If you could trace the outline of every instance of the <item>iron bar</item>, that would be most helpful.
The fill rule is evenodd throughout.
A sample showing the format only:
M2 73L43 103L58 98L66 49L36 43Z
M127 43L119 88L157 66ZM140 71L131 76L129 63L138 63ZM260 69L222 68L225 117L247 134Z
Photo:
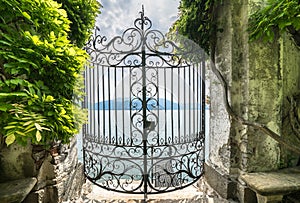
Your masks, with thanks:
M202 130L203 136L204 138L205 128L205 103L206 105L205 98L205 80L206 82L205 73L205 62L203 59L201 62L201 68L202 72L201 70L202 90L202 117L201 115L202 121Z
M83 71L84 87L84 92L86 93L88 92L87 87L88 87L87 78L87 71L89 70L87 66L85 66L85 70ZM82 131L82 146L85 146L86 144L87 127L87 124L83 124ZM87 95L85 95L85 97L83 99L82 106L84 109L88 109L87 101L88 101ZM83 158L86 157L86 151L82 149L82 154ZM83 167L86 168L85 162L83 160Z
M196 98L195 91L195 71L196 73L195 69L195 65L194 64L192 69L193 75L193 86L192 84L193 93L192 91L193 95L192 93L193 99L193 109L192 107L193 111L192 109L193 115L193 123L192 121L193 127L193 134L192 139L194 140L196 137L197 132L196 130L196 126L195 121L196 123L195 117L195 113L196 115L197 111L195 107L195 96Z
M197 109L196 107L197 113L196 120L196 124L197 140L199 136L199 121L198 123L199 117L199 112L201 112L202 104L201 105L199 109L199 99L200 95L199 93L200 89L199 84L199 72L197 71L201 71L199 70L199 66L197 63L196 66L197 64L196 69L196 74L197 72L196 76L197 83L196 88L197 86L196 91L196 99Z
M131 80L132 72L132 68L130 68L129 84L128 84L130 88L130 96L129 94L130 100L130 105L129 112L130 110L130 115L132 115L132 104L133 106L132 101L132 94L131 96L132 90L132 85L131 87L132 79ZM130 145L133 145L133 135L132 126L133 124L131 120L129 125L130 129L130 133L129 131L130 135Z
M89 111L92 111L92 102L91 104L92 98L92 94L93 96L92 91L92 82L91 84L92 78L91 80L92 74L91 75L92 69L90 69L89 72L89 91L90 89L89 93L90 91L89 98L89 105L88 103L89 107ZM89 128L88 132L90 133L88 134L91 134L93 122L92 120L93 118L93 114L91 114L90 120L89 124L90 123L88 126Z
M174 112L173 106L174 102L174 95L173 93L174 91L173 84L174 86L173 81L174 83L173 79L174 81L173 74L173 67L171 70L171 128L172 140L172 144L174 144L174 116L173 112Z
M203 85L202 81L203 83L203 75L201 75L201 79L199 76L199 86L200 86L199 90L200 88L199 92L199 96L201 104L201 107L199 113L199 120L201 125L199 127L199 131L200 131L204 130L202 128L202 112L205 112L202 110L205 110L205 100L203 104L203 98L202 93ZM201 65L202 64L199 64L201 68L202 68ZM204 104L204 108L203 106Z
M167 126L168 121L167 116L167 88L166 90L167 86L166 83L167 79L166 74L166 68L164 68L164 102L165 100L164 104L165 120L165 145L168 145L167 131L168 133Z
M117 121L118 123L117 114L117 69L118 68L114 67L114 92L115 90L114 101L115 101L114 104L114 109L113 107L115 114L115 139L116 145L120 144L117 142L119 142L118 135L118 128Z
M125 145L125 117L124 112L125 114L124 101L125 98L123 97L125 96L124 93L124 68L123 66L121 70L122 72L122 125L123 141L123 145Z
M186 86L184 86L184 101L183 106L184 110L183 115L184 113L184 133L182 142L185 142L186 140ZM184 74L184 82L186 82L186 67L185 65L183 70Z
M147 115L147 98L146 75L146 53L145 48L144 23L145 25L144 11L142 11L141 14L141 31L142 40L141 38L142 46L142 55L141 53L142 61L141 67L142 69L142 90L143 88L142 97L143 119L143 136L142 134L143 140L143 154L144 158L143 162L144 168L143 174L144 180L144 198L146 202L148 191L148 175L147 156L147 143L148 131L146 126L148 126Z
M90 127L92 127L92 131L94 140L95 143L96 139L96 127L95 129L96 123L96 119L95 104L94 106L95 100L95 95L93 92L92 96L92 100L91 98L92 103L92 107L91 109L93 113L93 123L92 121L93 125ZM95 69L92 69L92 88L94 91L95 87Z
M102 67L102 94L103 98L102 107L103 113L102 111L103 116L102 114L103 118L103 135L104 143L108 143L106 138L105 127L106 120L105 117L106 119L105 112L105 90L106 92L105 87L105 80L104 82L105 76L105 70L103 65ZM99 127L100 129L100 126Z
M179 68L177 68L178 82L178 98L177 107L178 111L177 109L178 117L178 143L180 143L181 128L179 127L181 126L180 119L180 103L181 99L180 94L180 73L181 69Z
M157 82L156 84L158 88L157 95L157 114L158 118L157 123L157 146L161 145L160 144L160 100L159 87L160 89L159 84L159 70L157 67Z
M189 111L188 116L189 114L189 123L187 140L185 141L189 142L190 141L191 133L191 89L190 91L191 85L191 66L188 66L188 76L189 74L188 78L189 76L188 83L189 83L188 94L189 106L188 104Z
M109 119L108 121L109 123L108 129L109 131L108 135L109 137L109 144L112 144L112 139L111 124L111 80L110 71L110 67L108 67L108 74L107 79L108 77L107 81L108 85L108 111L109 117L108 115Z
M99 72L100 72L99 68L100 70L99 66L95 66L97 67L97 80L96 78L97 84L97 108L98 122L98 126L100 126L101 125L100 122L101 122L100 115L100 101L99 103L100 99L100 87L99 80L100 76ZM98 138L98 142L101 142L100 128L99 127L97 128Z

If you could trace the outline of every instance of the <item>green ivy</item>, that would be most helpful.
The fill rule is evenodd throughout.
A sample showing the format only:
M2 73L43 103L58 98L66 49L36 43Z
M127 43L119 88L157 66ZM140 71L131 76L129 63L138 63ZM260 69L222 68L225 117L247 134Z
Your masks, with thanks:
M299 0L268 0L266 5L262 7L255 12L250 16L249 26L250 40L256 40L261 38L268 41L272 41L275 37L275 33L289 32L295 41L298 46L300 46L300 4Z
M63 9L64 1L58 2L51 0L2 0L0 4L0 104L0 134L6 138L6 144L9 145L16 141L25 145L29 140L35 144L48 145L55 141L60 140L65 143L69 141L72 136L77 133L80 126L85 120L84 113L74 101L79 99L83 95L82 88L82 72L87 56L86 52L81 49L82 45L89 35L98 12L99 5L96 0L84 1L76 1L78 6L82 3L85 10L81 11L85 19L81 21L82 16L76 15L69 19L68 16L72 16L71 9L75 10L79 7L71 8L72 3L67 10ZM87 23L75 32L71 25L82 23Z
M73 43L76 43L78 47L83 47L87 41L94 26L95 22L95 13L99 13L99 8L100 6L98 2L94 0L58 0L56 1L62 3L62 7L66 10L68 14L68 18L72 21L70 28L71 29L69 33L70 39Z
M35 91L32 87L29 92L27 92L26 99L17 104L12 104L12 108L7 112L12 116L10 122L4 127L7 146L17 140L21 144L26 144L29 137L32 144L50 144L56 140L60 140L64 143L68 142L71 137L78 132L78 128L85 120L82 112L68 100L64 99L54 99L54 96L42 94L39 90Z
M271 41L274 39L276 33L281 32L289 32L296 45L300 46L300 4L299 0L267 0L267 3L261 2L260 8L250 16L249 25L250 40L255 40L261 38ZM208 53L213 49L215 34L218 31L216 27L214 8L223 1L220 0L181 0L179 8L179 19L174 24L169 32L181 34L194 41L198 44Z
M174 24L171 29L171 32L175 32L185 36L195 42L208 53L210 52L212 40L213 40L216 30L215 26L213 10L216 0L193 0L195 1L187 0L181 0L179 8L179 18Z

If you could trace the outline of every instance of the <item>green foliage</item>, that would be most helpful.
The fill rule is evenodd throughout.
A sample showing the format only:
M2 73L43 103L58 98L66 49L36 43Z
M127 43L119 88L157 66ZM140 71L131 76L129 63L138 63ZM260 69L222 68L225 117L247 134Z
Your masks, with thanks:
M287 31L291 33L296 41L297 33L300 34L300 2L297 0L268 0L267 5L258 10L251 15L249 25L250 39L255 40L261 38L268 41L272 41L274 39L276 31L283 32ZM296 42L300 46L300 40L299 44Z
M291 35L297 45L300 46L300 4L299 0L268 0L266 5L262 7L252 14L250 18L249 25L250 39L255 40L261 38L271 41L273 40L277 31L282 32L288 31ZM194 41L198 44L208 53L210 52L213 47L215 35L217 31L216 24L214 17L214 7L222 1L215 0L182 0L179 9L179 19L174 24L170 31L181 34Z
M9 145L15 141L26 144L29 138L33 144L50 144L54 141L59 140L66 142L77 132L85 117L79 109L79 106L74 103L74 99L78 100L82 94L82 71L87 55L81 48L90 30L93 26L91 23L82 27L72 36L68 35L73 31L69 28L72 22L68 19L69 13L62 9L62 5L52 0L2 0L0 4L0 102L0 133L6 137L6 144ZM97 13L96 6L99 4L94 0L90 0L94 10L88 11L88 17L93 21ZM79 24L81 16L77 16L72 19ZM84 2L85 8L89 7ZM79 5L82 1L76 1ZM82 35L81 29L85 30ZM68 39L73 37L72 42Z
M32 143L35 144L43 143L48 144L56 140L62 140L65 144L74 134L78 133L78 128L85 120L82 112L68 100L64 99L55 100L53 96L41 94L39 90L35 91L32 87L28 93L27 91L26 99L19 104L12 104L12 108L8 111L12 118L10 122L4 127L7 146L17 140L21 144L26 144L29 137Z
M179 19L176 21L171 29L171 32L177 32L187 37L195 42L208 53L209 53L211 46L211 41L213 40L214 34L216 30L215 25L213 18L213 8L216 0L193 0L195 1L187 0L181 0L179 8Z
M62 3L62 7L66 10L68 14L68 18L73 22L70 26L71 32L69 33L70 37L70 40L74 43L76 43L78 47L83 47L87 41L91 33L93 27L95 23L95 13L99 13L99 9L100 5L97 1L93 0L58 0L56 1Z

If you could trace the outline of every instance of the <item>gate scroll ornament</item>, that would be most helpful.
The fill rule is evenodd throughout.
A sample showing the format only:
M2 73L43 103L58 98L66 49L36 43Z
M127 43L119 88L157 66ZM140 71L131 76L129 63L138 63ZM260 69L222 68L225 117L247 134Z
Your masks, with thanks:
M86 95L84 103L84 107L88 109L88 123L83 128L83 154L85 175L91 182L105 189L126 193L144 194L146 199L148 194L169 192L189 186L198 180L203 175L204 153L204 99L204 65L203 52L197 51L197 56L202 59L192 63L194 57L189 57L193 51L192 46L181 48L185 43L178 45L174 42L169 40L159 31L152 28L152 22L145 16L143 9L139 17L134 22L134 27L126 29L121 36L115 37L108 42L106 38L96 33L89 41L85 48L90 56L89 65L94 68L87 67L85 73L85 89Z

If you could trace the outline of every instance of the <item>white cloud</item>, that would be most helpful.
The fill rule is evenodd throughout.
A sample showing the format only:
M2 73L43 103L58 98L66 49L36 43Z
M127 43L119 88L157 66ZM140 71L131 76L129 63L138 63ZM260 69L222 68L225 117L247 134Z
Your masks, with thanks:
M108 0L99 0L104 7L100 10L102 12L97 20L97 26L99 26L101 30L101 34L111 38L116 35L120 35L126 29L133 26L134 20L138 17L143 5L145 9L145 14L152 22L153 28L161 30L163 32L167 32L170 27L177 17L178 12L179 0Z

